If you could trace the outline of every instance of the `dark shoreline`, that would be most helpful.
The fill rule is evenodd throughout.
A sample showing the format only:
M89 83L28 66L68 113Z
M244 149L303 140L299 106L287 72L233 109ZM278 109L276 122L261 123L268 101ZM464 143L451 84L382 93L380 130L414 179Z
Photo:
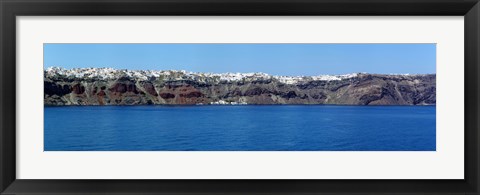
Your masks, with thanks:
M436 104L428 105L364 105L342 104L257 104L235 105L231 105L227 104L223 105L215 105L207 104L203 105L187 104L155 104L151 105L147 104L138 104L136 105L44 105L44 107L138 107L142 106L147 107L153 106L151 107L193 107L210 106L214 107L217 106L228 107L251 106L336 106L365 107L436 107Z

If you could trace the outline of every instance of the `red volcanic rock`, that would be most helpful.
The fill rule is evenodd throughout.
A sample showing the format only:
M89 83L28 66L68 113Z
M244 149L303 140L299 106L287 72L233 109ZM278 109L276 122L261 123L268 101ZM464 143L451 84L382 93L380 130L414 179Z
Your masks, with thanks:
M115 83L109 90L113 92L122 93L131 92L137 94L139 93L134 83Z
M175 94L167 93L162 93L158 94L164 99L170 99L175 98Z
M97 100L100 105L105 105L104 96L105 98L106 94L103 90L97 93Z
M179 91L186 92L190 90L195 89L193 87L189 85L187 85L179 87Z
M169 85L165 85L160 91L160 95L163 99L167 100L168 103L175 104L190 104L203 103L207 103L209 102L205 100L205 94L204 94L193 86L189 84L177 84L173 85L171 84Z
M126 85L127 89L128 92L132 92L136 94L138 94L138 92L135 84L133 83L129 83Z
M127 92L127 86L123 83L115 83L109 90L113 92L123 93Z
M180 97L191 98L196 98L203 97L203 94L201 92L197 91L195 91L185 94L180 94L179 93Z
M78 94L83 94L85 91L85 87L83 85L79 84L75 84L72 88L73 93Z
M96 94L99 96L105 96L106 94L103 90L99 92Z
M155 88L152 83L145 83L143 86L148 93L154 96L158 96L158 94L155 89Z

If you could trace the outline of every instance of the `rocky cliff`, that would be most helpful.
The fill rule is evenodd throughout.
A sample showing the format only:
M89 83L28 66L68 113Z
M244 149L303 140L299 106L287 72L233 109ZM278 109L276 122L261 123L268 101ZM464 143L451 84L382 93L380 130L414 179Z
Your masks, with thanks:
M185 71L139 71L119 70L104 68L75 69L69 70L58 68L50 68L44 71L44 104L57 106L64 105L113 105L184 104L332 104L355 105L434 105L436 101L436 74L420 75L389 75L360 73L356 74L332 76L328 75L309 77L298 77L272 76L261 73L248 73L244 74L236 73L217 74L199 73L189 73Z

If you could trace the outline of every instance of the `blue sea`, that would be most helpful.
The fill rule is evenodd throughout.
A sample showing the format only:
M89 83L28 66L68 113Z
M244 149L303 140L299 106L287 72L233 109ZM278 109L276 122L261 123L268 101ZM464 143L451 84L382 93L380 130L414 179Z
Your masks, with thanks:
M44 107L44 151L50 151L436 151L436 106L344 106L322 105L247 105L243 106L82 106Z

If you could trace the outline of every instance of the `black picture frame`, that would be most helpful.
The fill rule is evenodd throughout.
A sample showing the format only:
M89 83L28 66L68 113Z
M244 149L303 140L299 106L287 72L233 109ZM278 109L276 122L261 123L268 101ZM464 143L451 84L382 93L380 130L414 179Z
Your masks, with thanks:
M0 108L1 112L0 123L0 193L5 194L191 194L197 193L206 194L351 194L469 194L479 194L480 183L479 154L479 114L480 108L478 103L480 90L479 86L480 76L479 71L480 41L480 5L478 0L60 0L0 0L1 41L0 54ZM360 15L385 16L389 15L430 16L456 15L465 17L465 151L465 179L461 180L30 180L16 179L16 103L16 22L16 16L70 16L73 15L113 16L122 15L130 16L139 15L210 15L215 16L238 15L276 16L285 15Z

